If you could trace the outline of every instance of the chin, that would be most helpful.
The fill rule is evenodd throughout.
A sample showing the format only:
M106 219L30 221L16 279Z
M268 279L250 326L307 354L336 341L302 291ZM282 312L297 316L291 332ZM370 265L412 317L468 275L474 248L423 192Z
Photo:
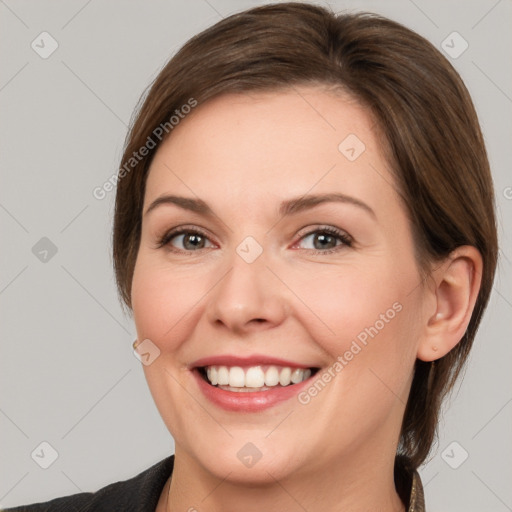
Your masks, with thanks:
M202 466L204 470L221 480L226 480L235 484L262 486L275 483L275 479L280 480L300 469L304 463L297 453L297 448L278 446L273 446L265 437L266 433L259 438L253 435L254 443L246 440L248 436L244 436L244 440L232 440L221 445L197 452L197 448L193 450L197 463Z

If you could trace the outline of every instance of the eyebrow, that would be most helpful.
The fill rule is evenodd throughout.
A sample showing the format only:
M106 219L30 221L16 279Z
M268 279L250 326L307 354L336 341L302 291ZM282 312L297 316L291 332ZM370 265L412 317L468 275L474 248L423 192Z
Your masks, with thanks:
M368 213L376 220L376 215L373 209L368 205L362 201L354 197L339 193L330 193L326 194L307 195L283 201L280 205L279 210L279 215L284 217L298 213L324 203L335 202L339 202L356 206ZM146 215L161 205L173 204L178 206L183 209L191 211L209 217L216 217L213 211L207 203L200 199L171 195L163 195L154 200L147 209L144 215Z

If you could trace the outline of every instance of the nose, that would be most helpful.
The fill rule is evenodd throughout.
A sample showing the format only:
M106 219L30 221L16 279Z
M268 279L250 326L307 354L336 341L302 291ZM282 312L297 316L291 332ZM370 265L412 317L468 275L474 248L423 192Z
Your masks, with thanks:
M260 331L275 327L283 322L289 310L288 301L285 288L273 272L269 270L264 253L257 259L251 263L247 262L236 253L230 260L230 268L224 275L209 294L209 302L207 310L209 321L217 326L222 326L239 335L246 333Z

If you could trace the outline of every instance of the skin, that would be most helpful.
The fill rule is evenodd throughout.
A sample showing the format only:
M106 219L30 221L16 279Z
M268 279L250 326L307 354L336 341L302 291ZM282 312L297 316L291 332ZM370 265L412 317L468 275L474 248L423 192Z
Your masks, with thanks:
M414 256L411 228L372 120L367 111L350 97L314 86L278 92L221 96L195 108L175 129L157 151L148 175L143 211L158 197L167 194L203 199L216 215L211 218L166 203L143 216L141 240L133 278L132 302L138 340L150 339L160 350L160 356L143 370L160 414L175 441L175 470L162 492L157 510L255 511L400 511L404 510L393 483L393 464L416 357L429 361L443 356L460 340L468 324L479 287L482 260L474 247L460 247L435 270L430 280L422 282ZM196 359L217 354L266 354L320 367L319 376L350 348L356 336L374 323L397 302L402 308L306 406L294 398L257 414L223 411L202 395L187 366ZM278 215L279 202L296 196L338 192L361 200L375 212L375 218L359 206L331 201L285 217ZM157 247L159 238L176 226L185 224L207 232L198 249L180 234L163 247ZM364 142L366 150L352 163L337 148L350 133ZM248 235L254 238L264 251L253 263L247 263L235 250ZM336 251L322 254L321 227L332 226L352 236L351 247L336 237L328 238L326 248ZM263 456L249 469L236 456L247 442L255 444Z

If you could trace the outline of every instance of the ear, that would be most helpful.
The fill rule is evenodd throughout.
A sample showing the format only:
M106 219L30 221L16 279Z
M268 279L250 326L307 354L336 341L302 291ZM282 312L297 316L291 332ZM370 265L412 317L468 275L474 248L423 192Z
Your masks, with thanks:
M431 361L441 358L453 349L460 341L465 333L470 320L480 288L483 264L480 252L474 246L462 246L455 249L443 262L440 267L434 270L432 276L433 283L427 292L432 300L427 300L428 304L434 304L427 313L422 337L418 347L417 358L424 361Z

